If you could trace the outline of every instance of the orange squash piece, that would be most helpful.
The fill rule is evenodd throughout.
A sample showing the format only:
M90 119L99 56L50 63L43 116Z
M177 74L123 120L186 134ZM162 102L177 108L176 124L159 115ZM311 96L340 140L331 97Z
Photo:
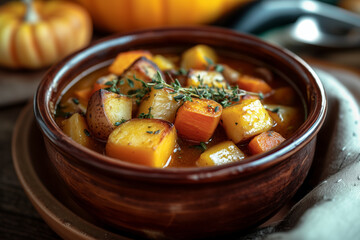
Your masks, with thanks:
M92 93L92 90L89 86L88 88L86 88L75 91L74 92L75 97L80 101L86 104L87 106L87 103Z
M185 69L195 69L204 70L208 68L210 64L209 60L210 61L214 63L217 61L217 56L214 50L210 47L206 45L201 45L201 44L193 47L187 50L182 54L181 67Z
M264 80L250 76L246 75L243 75L238 79L237 84L239 88L247 91L266 94L272 91L272 89Z
M262 153L268 151L277 146L285 140L280 134L274 131L267 131L258 135L252 139L249 143L248 147L250 151L253 155Z
M145 57L150 60L152 59L152 55L149 51L143 50L132 50L134 51L130 51L119 53L112 64L109 67L109 71L114 74L119 75L120 75L133 64L134 61L141 57Z
M111 157L117 158L126 161L147 166L160 168L165 166L169 158L175 147L177 136L175 128L173 124L163 120L155 119L132 119L117 127L109 136L106 146L106 154Z
M214 132L219 122L221 116L222 110L222 106L218 103L212 100L204 99L193 99L193 102L187 101L179 108L175 121L175 126L177 130L180 137L197 142L206 142L210 139Z

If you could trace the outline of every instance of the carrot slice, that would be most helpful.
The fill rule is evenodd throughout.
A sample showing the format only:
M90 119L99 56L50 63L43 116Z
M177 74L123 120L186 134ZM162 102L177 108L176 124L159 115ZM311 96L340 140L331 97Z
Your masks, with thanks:
M150 60L152 59L152 55L149 51L141 50L132 50L134 51L123 52L117 55L116 59L114 61L109 67L109 71L117 75L121 75L134 61L141 57L145 57L149 59Z
M179 108L175 121L175 126L177 130L180 137L197 142L206 142L210 139L214 132L219 122L222 111L222 106L218 103L212 100L204 99L193 99L193 102L187 101Z
M264 81L258 78L252 77L247 75L243 75L238 79L237 84L239 88L247 91L260 93L260 92L265 94L271 92L272 90L272 88Z
M257 154L265 152L279 145L286 140L280 134L274 131L266 131L255 137L250 141L248 147L251 153L253 154Z

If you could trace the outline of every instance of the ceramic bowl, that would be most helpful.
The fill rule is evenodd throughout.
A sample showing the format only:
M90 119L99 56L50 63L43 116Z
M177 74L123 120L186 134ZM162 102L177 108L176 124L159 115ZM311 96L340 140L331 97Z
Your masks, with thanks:
M150 238L198 238L218 236L252 228L263 222L281 208L296 192L305 179L313 159L317 133L324 121L326 110L326 98L322 84L311 68L303 61L289 51L273 46L254 37L219 28L205 27L181 28L159 29L112 36L101 40L90 46L66 58L51 68L44 77L36 93L34 110L37 122L42 132L48 154L60 177L81 206L99 219L123 232ZM216 49L236 55L247 56L265 64L282 75L289 76L293 84L301 93L307 113L307 119L295 133L280 146L262 155L250 157L241 162L220 166L204 168L155 169L116 160L94 152L79 145L64 134L54 121L54 108L61 95L68 86L83 76L109 63L119 52L134 49L157 49L163 52L186 48L200 43L206 44Z

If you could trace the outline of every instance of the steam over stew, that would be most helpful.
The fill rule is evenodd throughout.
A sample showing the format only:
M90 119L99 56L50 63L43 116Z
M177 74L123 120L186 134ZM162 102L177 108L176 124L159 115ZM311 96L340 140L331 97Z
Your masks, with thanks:
M259 66L247 61L237 59L221 57L209 46L198 45L184 51L181 55L167 54L157 54L144 50L136 50L119 53L110 66L96 71L82 79L64 93L56 109L56 121L66 134L81 145L117 159L147 166L160 168L167 167L187 167L220 165L240 161L249 156L265 152L279 145L299 127L305 118L304 110L299 95L282 77L264 66Z

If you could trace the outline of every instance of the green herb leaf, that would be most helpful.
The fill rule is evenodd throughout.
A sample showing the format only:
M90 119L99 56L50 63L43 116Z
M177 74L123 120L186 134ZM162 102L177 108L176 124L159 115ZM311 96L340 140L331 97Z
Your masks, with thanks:
M90 132L86 129L84 129L84 132L86 136L90 137L91 136Z
M134 84L133 80L132 80L128 78L127 77L127 81L130 87L133 88L134 88Z

